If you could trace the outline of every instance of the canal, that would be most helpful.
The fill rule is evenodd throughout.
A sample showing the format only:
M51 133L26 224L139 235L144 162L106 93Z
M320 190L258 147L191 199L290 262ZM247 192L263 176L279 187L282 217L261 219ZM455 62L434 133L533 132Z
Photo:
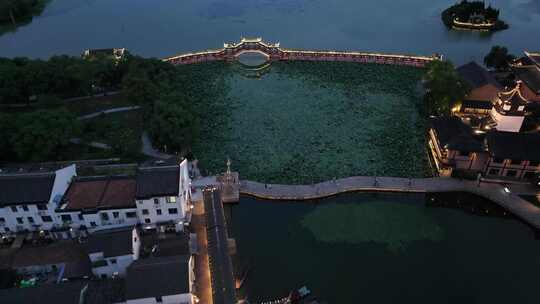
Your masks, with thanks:
M260 36L270 41L280 41L283 47L315 49L348 49L389 52L423 54L442 53L459 64L473 59L481 61L492 45L507 45L512 52L519 54L525 49L540 50L540 41L537 37L540 20L540 2L536 0L495 0L488 3L501 10L501 18L510 24L511 29L493 34L474 33L459 31L447 31L440 19L440 12L455 0L412 0L408 1L368 0L359 1L349 0L256 0L252 1L222 0L51 0L44 12L31 23L12 32L0 35L0 56L48 57L55 54L79 55L86 48L125 47L134 53L144 56L162 57L193 50L221 47L221 43L237 41L241 36Z
M368 194L355 193L342 195L317 202L291 203L263 201L243 196L239 204L229 208L229 216L238 250L238 269L249 270L245 283L240 293L253 301L267 300L284 296L292 289L306 285L322 300L329 303L537 303L536 288L536 277L540 269L539 246L530 228L509 216L503 217L480 216L487 211L501 215L505 213L489 203L477 198L461 197L461 208L426 206L424 195ZM456 199L452 196L446 199L455 206Z

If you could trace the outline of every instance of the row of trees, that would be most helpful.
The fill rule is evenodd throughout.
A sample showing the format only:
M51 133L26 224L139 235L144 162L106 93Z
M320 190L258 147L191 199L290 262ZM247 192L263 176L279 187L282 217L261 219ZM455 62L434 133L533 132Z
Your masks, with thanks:
M108 57L102 57L91 60L85 60L77 57L63 56L55 56L46 61L40 60L31 60L27 58L16 58L12 59L0 58L0 103L7 104L27 103L39 100L39 97L48 96L54 96L62 98L89 95L98 91L115 89L119 88L124 77L127 73L129 65L129 58L118 61Z

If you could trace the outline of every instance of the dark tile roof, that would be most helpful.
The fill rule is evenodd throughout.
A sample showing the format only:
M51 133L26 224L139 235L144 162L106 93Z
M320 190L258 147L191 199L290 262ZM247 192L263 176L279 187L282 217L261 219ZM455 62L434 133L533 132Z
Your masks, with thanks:
M522 80L529 88L537 94L540 94L540 68L535 66L514 66L513 69L514 73L518 79Z
M152 256L156 256L158 257L163 256L186 255L190 255L189 240L189 233L185 232L176 234L176 233L159 234L154 232L155 233L145 233L141 234L142 245L145 249L149 251L154 247L157 249L152 254Z
M133 254L132 239L132 230L131 229L127 229L110 232L103 231L94 233L87 237L82 246L88 254L89 253L103 252L104 257L112 257Z
M116 278L112 279L104 279L89 281L88 284L88 288L84 294L84 304L99 304L120 303L125 302L125 280L121 278Z
M122 176L116 176L112 177L100 177L78 178L71 183L67 191L63 201L67 205L61 210L84 210L105 209L128 208L136 208L135 201L136 182L134 178Z
M73 282L65 282L58 284L45 284L34 287L24 288L13 288L0 290L0 303L5 304L43 303L66 304L70 304L79 303L80 293L86 283L85 281L75 281Z
M48 203L50 198L55 178L55 173L44 173L42 174L24 174L0 175L0 206L35 203Z
M496 158L518 160L525 160L540 161L540 133L527 133L501 132L493 131L488 133L487 138L487 143L490 154Z
M189 255L185 256L153 257L136 261L128 267L126 278L126 300L145 298L152 298L158 296L162 296L189 293Z
M471 60L471 62L461 66L456 69L457 73L474 89L475 88L481 87L487 84L491 84L497 87L501 87L494 77L486 70L475 62Z
M492 107L493 106L491 101L470 100L465 100L463 101L462 102L462 108L476 109L480 109L487 110L491 109Z
M236 294L232 263L228 250L228 236L226 222L224 214L220 191L205 189L203 192L203 197L205 210L207 235L208 245L209 264L211 272L212 296L215 303L231 304L236 303Z
M450 149L465 152L480 152L485 151L482 141L475 137L471 127L463 123L459 117L451 116L453 117L437 117L431 119L431 125L436 133L441 146Z
M145 198L165 196L177 196L179 193L179 166L169 166L165 167L159 167L139 168L136 179L137 181L136 198Z
M61 264L66 264L65 274L64 277L71 278L89 276L91 275L91 264L88 256L81 246L73 241L69 240L70 241L59 241L48 245L38 246L24 246L18 250L14 255L12 263L12 268L18 268L38 265Z
M525 52L525 55L535 64L539 66L540 66L540 52Z
M64 282L57 284L52 283L44 284L29 288L22 288L0 289L0 303L5 304L43 303L66 304L75 304L80 303L81 295L84 299L84 304L105 304L120 303L125 301L125 283L123 279L104 279L97 281L80 280Z

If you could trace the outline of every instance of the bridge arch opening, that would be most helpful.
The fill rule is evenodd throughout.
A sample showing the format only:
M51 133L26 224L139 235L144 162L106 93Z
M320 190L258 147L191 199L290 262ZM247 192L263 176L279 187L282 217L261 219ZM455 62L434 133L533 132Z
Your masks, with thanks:
M263 65L269 62L270 60L270 55L265 53L265 52L258 50L243 50L234 55L240 64L241 64L248 67L258 67Z

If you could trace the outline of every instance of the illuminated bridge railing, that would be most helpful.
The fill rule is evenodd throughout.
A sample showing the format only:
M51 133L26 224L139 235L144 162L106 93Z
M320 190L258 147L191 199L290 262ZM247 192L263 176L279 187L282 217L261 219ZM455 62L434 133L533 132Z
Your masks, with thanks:
M278 43L274 44L268 44L259 39L242 39L240 43L232 44L224 44L224 48L216 50L211 50L185 54L163 59L164 61L173 64L189 64L214 61L233 61L241 54L247 52L260 52L266 55L270 61L336 61L366 63L371 63L423 67L428 63L435 60L442 60L442 56L438 55L428 56L415 56L347 51L319 50L315 51L307 50L297 50L280 48Z

